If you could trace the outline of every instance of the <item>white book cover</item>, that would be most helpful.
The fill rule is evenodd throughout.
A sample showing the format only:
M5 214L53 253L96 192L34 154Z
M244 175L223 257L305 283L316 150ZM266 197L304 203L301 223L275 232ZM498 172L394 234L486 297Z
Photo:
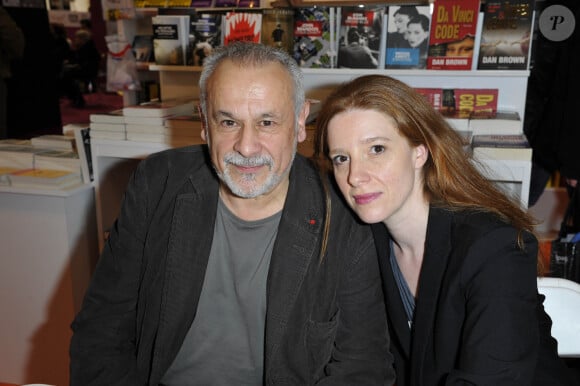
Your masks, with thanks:
M385 68L395 68L422 69L426 68L429 40L431 16L429 6L402 5L402 6L392 5L388 7L388 15L385 54Z
M154 55L156 63L160 65L187 65L186 59L188 54L189 38L189 29L190 19L189 15L158 15L152 17Z

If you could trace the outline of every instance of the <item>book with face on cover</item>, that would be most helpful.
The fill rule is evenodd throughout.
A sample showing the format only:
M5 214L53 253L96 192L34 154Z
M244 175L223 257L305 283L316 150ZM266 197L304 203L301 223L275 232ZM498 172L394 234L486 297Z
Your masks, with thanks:
M429 6L423 6L407 5L397 6L393 5L388 7L388 14L385 55L385 68L398 68L421 69L426 68L426 63L429 43L430 25L431 16Z
M472 70L474 52L476 48L476 38L480 5L480 0L435 0L433 4L433 12L431 18L431 22L427 63L427 69L440 70Z

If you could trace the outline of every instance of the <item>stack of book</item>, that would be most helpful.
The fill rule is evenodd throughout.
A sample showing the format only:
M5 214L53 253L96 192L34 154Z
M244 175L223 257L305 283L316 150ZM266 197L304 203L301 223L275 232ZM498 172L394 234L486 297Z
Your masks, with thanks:
M73 136L53 134L45 134L47 135L42 135L31 138L30 142L32 146L36 148L55 149L74 151L75 147L75 140Z
M113 111L91 114L90 117L90 125L89 123L91 138L98 139L125 140L126 134L125 123L122 109L118 109Z
M126 126L126 134L127 140L134 141L167 143L173 146L186 145L200 142L200 138L201 122L194 120L194 114L195 100L185 98L160 101L155 101L133 106L128 106L123 109L124 118ZM183 116L193 118L190 120L184 119Z

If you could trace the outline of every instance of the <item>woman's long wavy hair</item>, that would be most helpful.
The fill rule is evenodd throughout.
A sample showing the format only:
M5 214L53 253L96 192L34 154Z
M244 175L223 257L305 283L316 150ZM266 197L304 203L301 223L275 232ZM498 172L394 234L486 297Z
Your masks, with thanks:
M331 171L331 165L328 157L327 130L329 121L339 113L353 109L373 110L387 115L393 119L401 135L406 138L411 146L425 145L429 152L429 157L423 168L424 192L431 204L453 210L466 209L493 213L519 230L518 244L522 247L521 231L534 232L535 220L517 203L500 190L478 170L473 159L464 149L464 139L452 129L441 114L433 108L423 96L404 83L388 76L380 75L368 75L356 78L340 86L326 99L317 118L317 130L314 159L322 170Z

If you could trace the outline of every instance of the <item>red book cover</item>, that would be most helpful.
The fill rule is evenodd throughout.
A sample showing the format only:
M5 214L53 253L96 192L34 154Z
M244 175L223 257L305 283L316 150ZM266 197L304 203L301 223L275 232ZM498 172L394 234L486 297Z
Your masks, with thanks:
M417 92L426 97L430 104L443 115L447 117L460 118L469 118L479 114L489 114L497 112L498 102L498 89L469 89L457 88L453 89L433 88L414 88Z
M230 11L225 14L225 19L224 46L233 41L248 41L257 43L261 43L262 13L254 12Z
M437 70L471 70L477 29L477 22L480 6L480 0L435 0L433 9L427 63L427 68Z

